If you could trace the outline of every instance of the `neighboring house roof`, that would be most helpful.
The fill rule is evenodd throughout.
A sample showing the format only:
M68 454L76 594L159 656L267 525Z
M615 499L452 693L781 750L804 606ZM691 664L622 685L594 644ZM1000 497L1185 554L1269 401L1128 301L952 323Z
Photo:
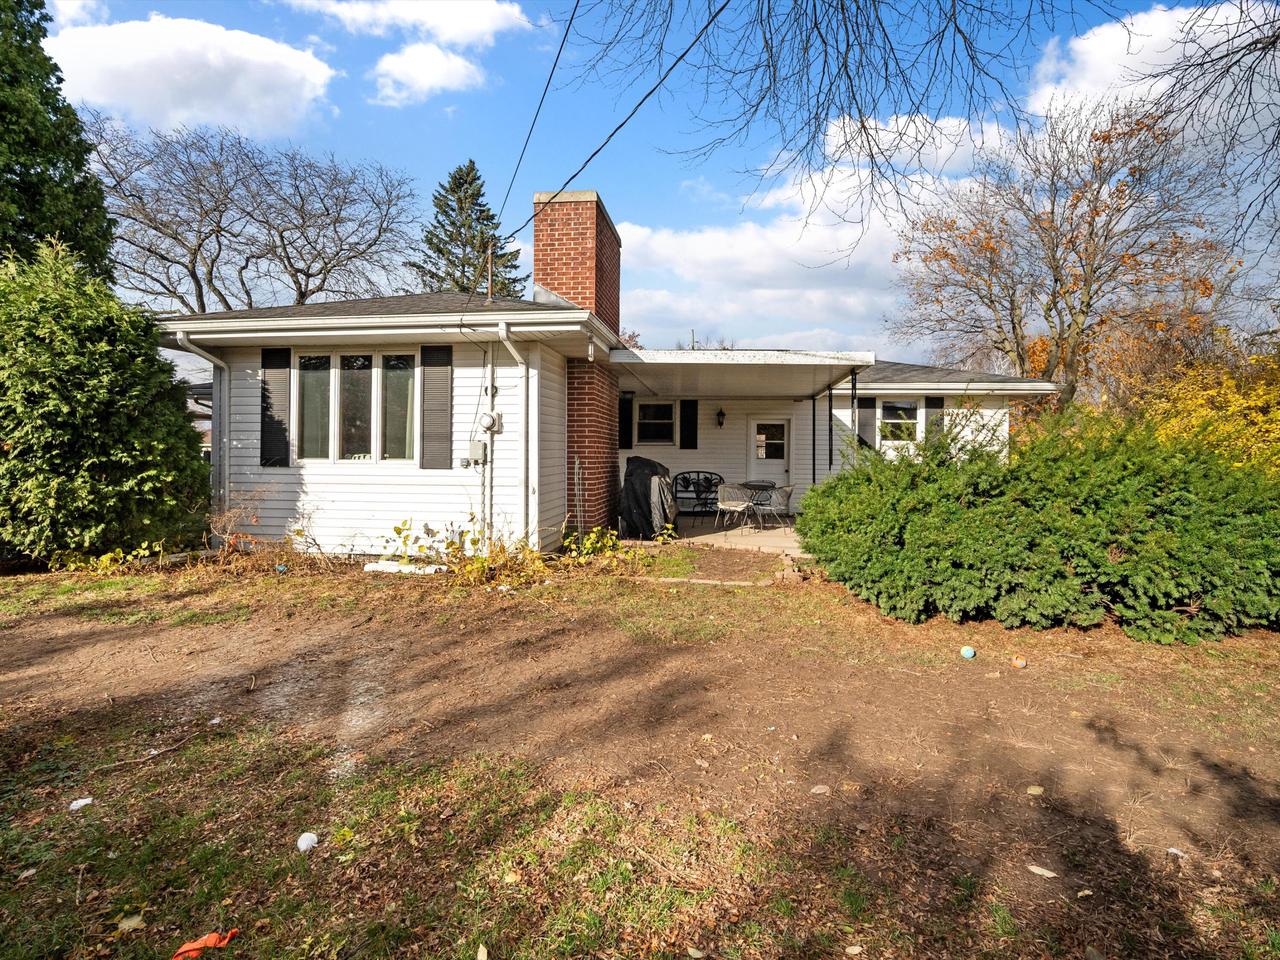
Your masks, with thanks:
M891 361L878 361L872 366L858 373L859 386L883 385L888 386L929 383L954 384L969 384L973 383L992 384L1027 385L1031 384L1053 386L1047 381L1000 374Z
M210 312L192 316L204 320L215 320L289 318L346 318L485 313L505 313L531 311L564 310L561 306L516 299L496 298L491 302L481 295L470 296L458 293L421 293L360 299L317 302L295 305Z
M212 399L212 381L194 382L187 381L187 398L200 402L209 403Z

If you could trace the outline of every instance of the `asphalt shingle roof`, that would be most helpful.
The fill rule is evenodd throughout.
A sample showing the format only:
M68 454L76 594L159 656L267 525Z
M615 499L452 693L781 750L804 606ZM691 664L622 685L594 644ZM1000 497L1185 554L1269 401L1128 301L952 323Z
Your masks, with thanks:
M295 305L212 312L198 315L201 319L220 320L224 319L327 318L485 313L534 312L567 309L560 306L515 299L496 298L490 303L481 295L471 296L458 293L420 293L351 300L339 300Z
M947 383L968 383L972 382L995 383L1025 383L1038 381L1001 374L890 361L877 360L874 365L858 372L859 385L934 382Z

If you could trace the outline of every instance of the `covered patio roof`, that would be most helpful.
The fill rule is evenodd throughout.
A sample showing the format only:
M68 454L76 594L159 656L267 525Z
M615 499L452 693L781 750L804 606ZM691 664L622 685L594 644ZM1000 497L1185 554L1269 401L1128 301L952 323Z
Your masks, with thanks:
M807 399L823 393L836 384L849 378L852 372L875 364L873 352L835 352L792 350L668 350L616 349L609 352L610 363L618 368L620 390L644 396L695 398L776 398Z

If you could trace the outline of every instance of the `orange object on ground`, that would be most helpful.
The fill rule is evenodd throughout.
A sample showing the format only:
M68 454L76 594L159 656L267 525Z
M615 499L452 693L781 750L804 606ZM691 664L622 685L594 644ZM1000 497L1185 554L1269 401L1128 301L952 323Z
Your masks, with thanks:
M194 960L202 955L205 949L225 947L239 932L238 928L234 928L224 934L214 931L198 939L184 944L173 954L172 960Z

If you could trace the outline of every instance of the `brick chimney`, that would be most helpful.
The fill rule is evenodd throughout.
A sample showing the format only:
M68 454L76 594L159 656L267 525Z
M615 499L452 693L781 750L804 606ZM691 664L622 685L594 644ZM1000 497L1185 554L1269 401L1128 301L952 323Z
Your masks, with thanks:
M594 191L535 194L533 283L592 313L615 332L619 332L620 238L602 202ZM616 526L619 483L617 435L618 431L619 393L617 375L603 356L596 359L569 358L567 362L567 526L580 531Z
M620 238L596 191L572 191L559 193L535 193L535 209L533 255L533 282L551 292L594 314L615 332L619 332Z

